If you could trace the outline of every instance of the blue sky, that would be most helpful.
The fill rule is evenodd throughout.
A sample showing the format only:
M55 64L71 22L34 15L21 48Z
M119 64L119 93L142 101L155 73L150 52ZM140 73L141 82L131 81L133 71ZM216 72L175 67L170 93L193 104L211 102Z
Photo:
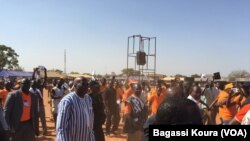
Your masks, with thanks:
M0 0L0 43L13 48L19 55L19 64L28 71L39 65L43 65L50 69L64 69L64 50L67 49L67 72L75 71L80 73L87 72L94 70L99 74L104 74L112 72L119 74L123 68L126 68L127 60L127 40L128 36L140 34L147 37L157 37L157 62L156 66L157 73L169 75L180 74L188 75L195 74L219 72L225 76L234 70L246 70L250 72L250 8L250 1L246 0Z

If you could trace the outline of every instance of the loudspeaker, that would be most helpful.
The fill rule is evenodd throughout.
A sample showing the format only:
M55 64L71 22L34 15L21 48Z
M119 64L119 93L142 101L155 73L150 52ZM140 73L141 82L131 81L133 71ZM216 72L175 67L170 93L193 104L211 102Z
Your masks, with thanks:
M213 75L213 79L216 80L221 79L220 72L215 72Z
M137 54L137 64L140 65L145 65L146 63L146 53L141 51L138 51Z

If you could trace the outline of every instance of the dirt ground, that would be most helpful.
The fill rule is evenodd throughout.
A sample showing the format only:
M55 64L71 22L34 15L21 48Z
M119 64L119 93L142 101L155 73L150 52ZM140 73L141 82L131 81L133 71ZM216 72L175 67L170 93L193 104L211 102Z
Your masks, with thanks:
M54 123L51 113L50 109L51 110L49 101L48 92L46 89L44 92L44 102L45 106L46 122L48 131L48 135L44 136L42 135L38 136L38 141L54 141L56 140L56 136ZM110 136L105 136L105 140L108 141L125 141L127 136L125 135L127 134L122 133L122 122L119 127L118 134L118 135L111 134ZM40 133L42 133L42 128L40 123Z

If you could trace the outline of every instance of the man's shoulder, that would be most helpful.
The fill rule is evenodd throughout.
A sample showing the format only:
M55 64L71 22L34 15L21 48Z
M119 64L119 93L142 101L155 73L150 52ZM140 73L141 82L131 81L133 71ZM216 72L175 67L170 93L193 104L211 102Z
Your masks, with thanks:
M143 102L139 97L132 95L128 97L127 101L128 103L132 103L136 101Z
M17 91L13 91L8 94L11 95L11 96L21 94L21 90L15 90Z
M74 95L74 92L72 92L68 94L63 97L62 100L69 100L73 99Z

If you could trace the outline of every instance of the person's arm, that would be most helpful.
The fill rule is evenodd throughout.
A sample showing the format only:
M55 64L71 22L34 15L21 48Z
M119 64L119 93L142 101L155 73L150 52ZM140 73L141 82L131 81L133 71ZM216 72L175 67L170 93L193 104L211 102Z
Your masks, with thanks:
M69 124L70 112L71 108L70 104L71 105L69 101L65 100L63 100L59 103L58 108L58 113L56 127L56 137L57 141L69 141L71 140L69 134L69 127L68 129Z
M4 112L1 106L0 107L0 123L2 127L2 129L7 131L8 130L8 126L4 117Z
M3 104L2 106L3 100L3 93L1 89L0 92L0 106L3 107L5 106Z
M34 119L35 124L34 122L35 125L35 135L38 136L39 136L39 118L38 114L39 116L38 111L39 113L38 108L38 103L40 95L40 94L37 95L33 94L31 95L32 99L32 108L34 111L33 110L34 114L34 117L31 118L35 118ZM39 93L39 90L38 91Z
M32 80L35 80L35 75L38 70L38 68L34 68L34 70L32 76Z
M44 68L44 72L45 74L44 78L44 82L47 83L47 70L48 69Z
M152 94L148 97L148 101L149 107L151 107L153 100L155 96L156 95Z
M209 106L208 110L210 110L215 106L219 106L217 105L218 99L217 97Z
M124 124L123 129L125 133L127 133L131 132L132 129L133 131L134 126L133 125L133 121L131 113L131 111L132 109L130 104L127 100L125 103L125 109L124 120Z
M44 80L42 86L43 88L47 89L47 70L44 66Z
M101 107L100 112L100 114L101 118L100 116L101 120L101 124L104 124L105 122L106 116L105 111L105 107L103 102L103 98L102 98L101 94L98 94L98 96L100 104L100 109Z
M110 89L104 91L104 104L106 108L106 111L108 107L109 109L108 104L108 100L109 90Z
M10 128L10 124L11 120L10 118L12 114L14 102L14 94L8 94L8 96L7 96L4 108L5 119L9 128Z
M222 107L222 106L227 104L227 100L229 99L227 99L222 101L217 101L216 106L221 107Z

